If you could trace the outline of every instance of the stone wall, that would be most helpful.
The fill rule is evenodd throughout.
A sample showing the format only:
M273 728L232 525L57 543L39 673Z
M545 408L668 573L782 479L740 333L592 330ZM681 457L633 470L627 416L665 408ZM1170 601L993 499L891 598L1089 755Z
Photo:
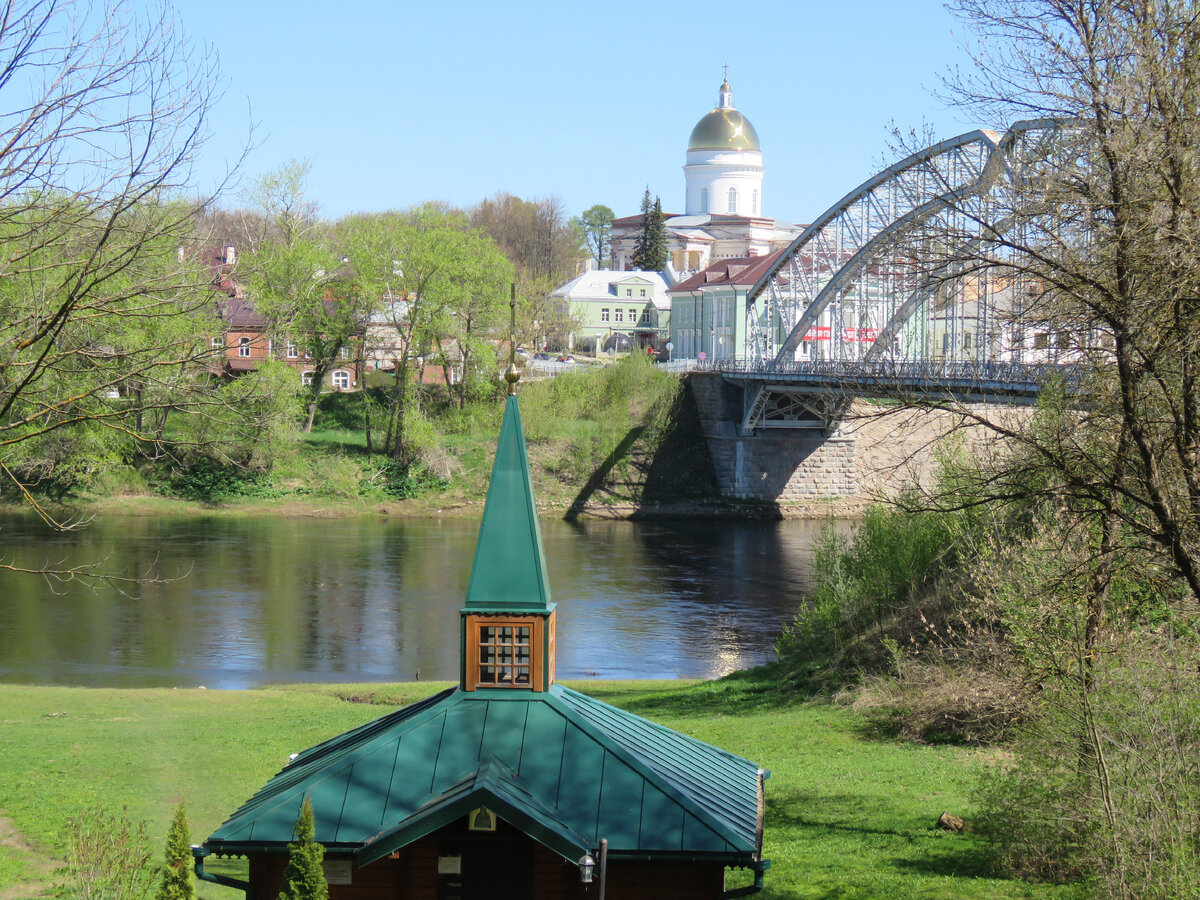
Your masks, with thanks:
M801 505L816 501L864 502L893 497L907 484L931 485L942 453L958 442L976 459L1004 451L1003 445L986 428L971 424L971 416L949 410L884 405L856 399L834 435L801 429L762 429L748 436L737 433L743 414L742 391L717 374L691 373L688 377L722 494L729 498ZM987 415L1011 420L1031 414L1029 408L987 407ZM983 407L969 406L967 412L979 412ZM954 444L945 440L954 433Z

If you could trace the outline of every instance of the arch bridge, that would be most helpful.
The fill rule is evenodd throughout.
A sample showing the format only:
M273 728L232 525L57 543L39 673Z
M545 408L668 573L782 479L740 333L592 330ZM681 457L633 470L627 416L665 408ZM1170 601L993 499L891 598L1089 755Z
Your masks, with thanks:
M839 419L848 395L925 396L1030 404L1050 379L1064 380L1068 390L1078 383L1079 337L1059 334L1037 316L1039 288L1013 258L1027 242L1028 214L1020 207L1043 164L1072 159L1061 122L1041 120L1016 123L1003 134L980 129L931 145L890 166L855 188L807 227L747 293L743 343L732 358L701 361L699 368L718 372L744 389L742 432L763 428L827 428Z

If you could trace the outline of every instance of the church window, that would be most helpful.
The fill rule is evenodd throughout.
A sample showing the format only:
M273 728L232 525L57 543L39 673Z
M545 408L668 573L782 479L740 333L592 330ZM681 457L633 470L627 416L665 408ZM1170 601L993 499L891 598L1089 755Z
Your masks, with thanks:
M708 188L702 188L700 194L700 213L709 213L709 195Z
M728 214L736 214L737 210L737 192L736 188L730 187L728 194Z
M602 308L600 315L600 322L610 322L610 308Z
M758 209L759 193L757 189L752 190L751 215L757 216L759 211Z

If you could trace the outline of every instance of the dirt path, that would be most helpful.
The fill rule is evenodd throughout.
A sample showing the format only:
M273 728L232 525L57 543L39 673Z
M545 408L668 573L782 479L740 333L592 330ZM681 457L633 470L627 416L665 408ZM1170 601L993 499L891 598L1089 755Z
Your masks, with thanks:
M7 817L0 815L0 854L17 860L25 866L28 879L17 885L0 886L0 900L27 900L48 896L51 887L56 863L32 845Z

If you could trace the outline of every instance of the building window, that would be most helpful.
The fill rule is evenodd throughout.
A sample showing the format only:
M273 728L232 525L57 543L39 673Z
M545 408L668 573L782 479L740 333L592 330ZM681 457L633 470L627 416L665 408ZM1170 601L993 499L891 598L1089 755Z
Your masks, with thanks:
M602 308L600 314L600 322L610 322L610 308Z
M627 287L626 292L626 296L631 298L632 294L632 289Z
M641 314L640 320L642 324L649 324L649 309L644 309Z
M479 650L478 685L502 685L527 686L531 685L532 663L532 624L490 624L479 626Z
M240 337L238 343L238 353L240 357L251 357L251 340L247 337Z
M211 348L214 350L225 350L225 345L223 337L217 336L211 339Z
M636 323L638 316L637 309L628 309L628 321L631 323Z
M620 307L615 309L614 321L618 323L623 323L623 311Z
M728 194L728 214L736 214L737 210L737 192L736 188L730 187Z
M310 386L313 384L314 374L313 370L308 370L301 373L302 386Z
M286 345L286 355L288 359L294 359L298 358L298 347L294 339L289 338Z
M758 211L759 193L757 189L752 190L751 216L758 216Z
M645 296L646 298L646 290L644 289L640 289L640 291L639 296L644 298Z
M1035 333L1034 340L1034 349L1049 349L1050 343L1050 337L1049 333L1044 332Z
M709 213L709 195L708 188L702 188L700 194L700 213Z
M348 390L351 385L351 380L350 373L345 370L339 369L332 372L332 384L335 390Z

